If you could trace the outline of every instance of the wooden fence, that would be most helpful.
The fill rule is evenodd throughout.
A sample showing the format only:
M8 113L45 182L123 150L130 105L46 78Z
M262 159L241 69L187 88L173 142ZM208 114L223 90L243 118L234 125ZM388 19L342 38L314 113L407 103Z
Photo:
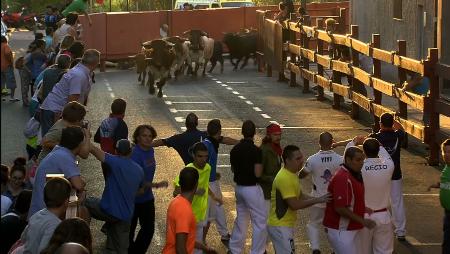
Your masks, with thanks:
M450 118L450 103L440 97L439 77L450 79L450 66L438 63L438 49L432 48L428 50L427 60L417 60L406 57L406 41L398 40L398 50L394 52L380 49L380 34L373 34L371 43L366 43L358 40L358 26L351 25L350 34L330 34L323 30L323 18L316 19L316 26L291 20L280 23L268 18L266 11L257 11L259 37L258 50L260 69L266 68L269 77L273 70L278 71L280 80L289 79L292 86L296 85L297 75L303 79L303 92L309 92L309 81L318 84L317 98L323 101L325 89L333 93L333 108L339 109L344 97L352 101L351 117L357 120L360 108L370 113L374 120L374 130L378 129L379 116L386 112L393 113L396 120L402 124L408 134L429 145L429 156L428 161L431 166L439 163L439 145L448 135L440 130L440 114ZM402 85L407 79L406 75L407 71L413 72L429 79L430 87L428 95L423 96L400 89ZM327 45L343 48L347 48L351 51L349 61L344 61L340 59L332 59L327 53ZM381 62L394 66L398 69L398 83L393 83L383 79L381 73ZM408 106L428 115L429 123L419 122L408 120ZM373 65L373 72L369 73L359 67L359 55L364 55L372 59ZM383 96L391 97L398 101L398 108L394 110L383 105L382 100ZM373 88L373 98L369 97L362 92L366 86ZM341 76L347 76L350 85L341 84ZM324 75L326 70L332 71L331 79ZM311 63L317 64L317 70L310 69ZM285 71L289 71L289 78L286 78ZM316 41L315 46L311 46L312 40Z

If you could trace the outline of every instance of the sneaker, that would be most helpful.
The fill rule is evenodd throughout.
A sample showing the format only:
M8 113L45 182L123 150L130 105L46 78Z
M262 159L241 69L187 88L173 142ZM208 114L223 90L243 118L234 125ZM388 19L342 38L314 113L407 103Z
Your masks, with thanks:
M398 241L403 242L407 241L406 240L405 236L403 235L397 235L396 237Z

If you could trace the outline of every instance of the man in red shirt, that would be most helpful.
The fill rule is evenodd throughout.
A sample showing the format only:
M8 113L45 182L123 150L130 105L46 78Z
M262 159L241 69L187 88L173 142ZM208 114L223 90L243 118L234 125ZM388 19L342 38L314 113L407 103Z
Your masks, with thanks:
M5 88L5 84L7 89L10 89L10 101L15 102L20 100L14 97L14 96L16 85L15 76L14 78L13 61L13 55L11 50L8 44L7 38L6 37L2 35L1 38L1 86L0 90Z
M360 241L358 235L363 227L372 228L376 225L375 222L369 219L364 219L365 206L364 197L364 189L361 172L364 161L364 154L362 150L355 146L351 146L346 148L344 155L344 163L332 179L328 187L328 192L332 194L332 201L327 203L323 223L326 229L328 240L331 246L334 250L336 254L356 254L360 253Z

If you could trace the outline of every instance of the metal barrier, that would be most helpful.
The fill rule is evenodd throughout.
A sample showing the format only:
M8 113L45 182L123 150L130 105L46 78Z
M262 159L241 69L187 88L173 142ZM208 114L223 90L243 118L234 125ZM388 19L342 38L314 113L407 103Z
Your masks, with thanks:
M439 75L448 79L450 75L450 66L438 64L438 49L434 48L429 49L427 59L422 61L406 57L406 41L398 40L398 51L393 52L380 49L380 34L372 34L372 43L366 43L358 40L358 26L352 25L350 34L330 34L320 28L321 19L317 21L317 25L313 27L305 24L290 21L286 21L281 24L265 17L265 12L258 12L258 24L263 25L257 28L261 31L264 54L259 54L263 61L268 65L267 69L273 68L280 71L280 75L285 79L284 65L290 73L291 85L296 85L296 76L302 77L304 81L303 92L309 92L309 82L317 83L318 87L318 92L317 96L319 100L324 98L324 89L333 92L333 108L339 109L343 98L351 99L352 105L351 117L357 120L360 108L370 113L374 120L374 129L377 130L379 117L386 112L393 113L396 120L402 124L408 134L429 145L429 156L428 161L430 165L437 165L439 161L439 145L442 140L450 136L440 130L439 115L450 116L450 103L439 97ZM427 96L423 96L407 91L403 91L400 86L406 81L406 71L414 72L430 80L430 89ZM351 51L350 56L351 60L333 59L325 53L325 45L331 45L335 47L344 47ZM389 64L398 68L399 83L392 83L382 79L381 74L381 62ZM414 122L408 119L408 106L428 115L429 119L429 124ZM359 55L365 55L373 60L373 73L365 72L359 65ZM398 102L398 108L393 110L383 105L382 100L383 95L395 98ZM373 88L375 98L370 98L360 91L365 87ZM289 36L283 45L280 29L289 31ZM344 74L349 80L349 86L341 84L341 78ZM317 71L309 69L310 63L317 63ZM327 69L332 71L331 79L323 74ZM310 40L317 40L316 47L311 48ZM283 49L285 54L273 54ZM275 31L278 33L271 33L267 31ZM289 53L290 60L286 61Z

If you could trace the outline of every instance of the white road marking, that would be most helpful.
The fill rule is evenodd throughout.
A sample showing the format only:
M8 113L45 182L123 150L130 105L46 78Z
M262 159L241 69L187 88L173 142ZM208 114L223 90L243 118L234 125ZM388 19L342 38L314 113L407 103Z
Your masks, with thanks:
M233 88L229 87L228 87L225 89L232 90L233 90Z
M403 196L439 196L439 194L429 193L404 193Z
M235 91L231 92L236 95L239 95L239 92Z
M108 86L107 89L110 93L112 90L112 88Z
M164 93L163 98L167 98L167 94L166 96Z
M172 102L170 101L165 101L165 104L170 105L172 105Z
M186 131L187 129L187 128L183 126L184 127L181 127L182 132L183 131Z
M177 110L174 108L169 108L169 111L172 113L177 113Z
M250 101L248 100L244 102L248 103L246 104L252 105L254 104Z
M344 127L326 126L317 126L319 127L313 126L314 127L306 126L282 126L282 129L319 129L338 130L346 130L350 129L365 130L372 130L369 128L360 128ZM242 127L223 127L222 130L241 130ZM260 130L264 130L267 128L259 127L261 128L256 128ZM439 195L437 194L429 194L432 195Z
M215 166L218 168L226 168L231 167L231 165L223 164Z
M241 99L246 100L246 97L245 97L241 95L242 96L237 96Z
M222 84L222 82L220 81L216 81L217 84Z
M217 155L221 156L230 156L230 154L224 153L222 153Z
M276 121L268 121L271 123L276 124L282 126Z
M219 79L213 78L212 79L213 81L217 81Z
M115 97L114 93L111 92L110 94L111 98L115 98Z
M261 114L262 117L267 119L271 118L269 115L265 114Z
M229 86L225 84L221 84L222 87L227 87Z
M210 110L208 109L187 109L183 110L176 110L179 112L208 112L215 111L215 109Z
M225 83L232 84L244 84L249 82L246 81L230 81Z
M181 123L185 121L185 118L183 117L176 117L174 118L176 122L180 122ZM213 119L211 119L197 119L200 121L209 121Z
M173 104L211 104L213 103L209 101L205 101L201 102L203 101L191 102L183 102L179 101L181 102L170 102Z
M439 246L443 243L422 243L412 236L407 235L406 238L406 239L411 245L418 246Z
M254 110L258 112L259 112L263 111L258 107L253 107Z

